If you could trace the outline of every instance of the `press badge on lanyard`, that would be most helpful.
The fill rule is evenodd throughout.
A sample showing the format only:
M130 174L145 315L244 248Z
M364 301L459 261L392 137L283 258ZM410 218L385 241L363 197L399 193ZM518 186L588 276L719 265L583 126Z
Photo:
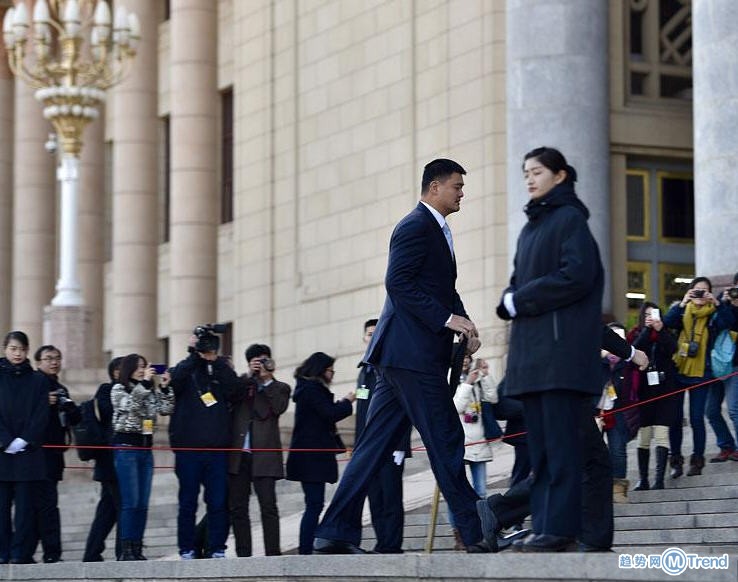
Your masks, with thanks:
M142 434L147 435L152 435L153 433L153 419L143 419L142 430Z
M367 385L361 385L361 387L356 390L355 394L357 399L360 399L364 400L369 398L369 396L370 390L365 386Z
M217 403L217 401L213 394L209 391L201 395L200 398L207 408Z

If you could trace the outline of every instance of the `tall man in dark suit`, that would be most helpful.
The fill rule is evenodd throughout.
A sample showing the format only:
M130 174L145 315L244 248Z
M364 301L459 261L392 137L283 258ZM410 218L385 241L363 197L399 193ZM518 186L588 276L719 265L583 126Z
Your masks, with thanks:
M364 357L365 362L375 367L379 378L369 409L366 428L358 440L351 460L316 535L314 547L316 553L364 553L359 547L363 501L369 486L387 457L411 424L417 428L425 444L434 475L455 517L468 552L490 551L488 543L484 542L475 506L478 497L467 480L463 464L464 436L452 399L447 379L455 331L468 337L470 353L480 346L476 327L468 317L455 286L457 272L451 233L444 217L459 210L463 192L465 170L453 160L439 159L431 162L424 169L420 204L396 225L391 238L386 279L387 298L375 332Z

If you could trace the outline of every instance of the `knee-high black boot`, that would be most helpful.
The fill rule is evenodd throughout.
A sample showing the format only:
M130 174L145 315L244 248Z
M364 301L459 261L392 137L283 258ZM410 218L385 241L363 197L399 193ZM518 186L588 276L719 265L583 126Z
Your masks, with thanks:
M653 490L664 489L664 478L669 450L667 447L656 446L656 459L655 480L652 488Z
M645 491L650 489L648 476L649 468L650 450L643 448L637 448L637 454L639 473L639 480L633 490L636 491Z

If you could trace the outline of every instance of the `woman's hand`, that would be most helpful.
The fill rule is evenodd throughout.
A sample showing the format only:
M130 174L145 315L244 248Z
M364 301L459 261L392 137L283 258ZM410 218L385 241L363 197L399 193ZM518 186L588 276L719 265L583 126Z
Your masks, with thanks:
M153 366L149 366L145 369L144 374L144 380L149 381L151 381L154 376L155 376L156 372Z
M655 319L648 316L645 319L645 325L659 332L663 329L664 325L661 319Z

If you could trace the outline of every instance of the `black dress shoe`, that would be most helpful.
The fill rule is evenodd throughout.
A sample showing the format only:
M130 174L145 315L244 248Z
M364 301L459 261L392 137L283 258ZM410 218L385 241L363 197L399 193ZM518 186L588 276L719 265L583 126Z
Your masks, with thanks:
M577 547L577 552L592 553L611 553L615 551L610 548L604 548L590 545L583 542L578 542Z
M527 537L521 542L515 542L512 550L527 553L562 552L574 547L575 540L572 538L547 534L532 534Z
M355 545L345 541L325 539L315 537L313 545L313 550L315 554L367 554L368 552Z
M497 547L496 538L493 544L489 544L485 538L477 543L466 546L466 553L497 553L498 549Z
M43 558L43 563L57 563L61 561L62 561L60 557L54 556L47 556Z
M515 542L519 540L522 542L527 536L532 534L532 530L528 529L522 529L515 532L505 536L498 536L497 543L499 551L505 550L511 547Z
M0 565L4 564L8 564L9 563L9 559L7 558L0 558Z
M498 543L497 536L502 527L497 517L487 503L486 499L481 499L476 502L476 509L481 522L481 527L484 540L492 547L497 548ZM494 552L498 551L496 548Z

